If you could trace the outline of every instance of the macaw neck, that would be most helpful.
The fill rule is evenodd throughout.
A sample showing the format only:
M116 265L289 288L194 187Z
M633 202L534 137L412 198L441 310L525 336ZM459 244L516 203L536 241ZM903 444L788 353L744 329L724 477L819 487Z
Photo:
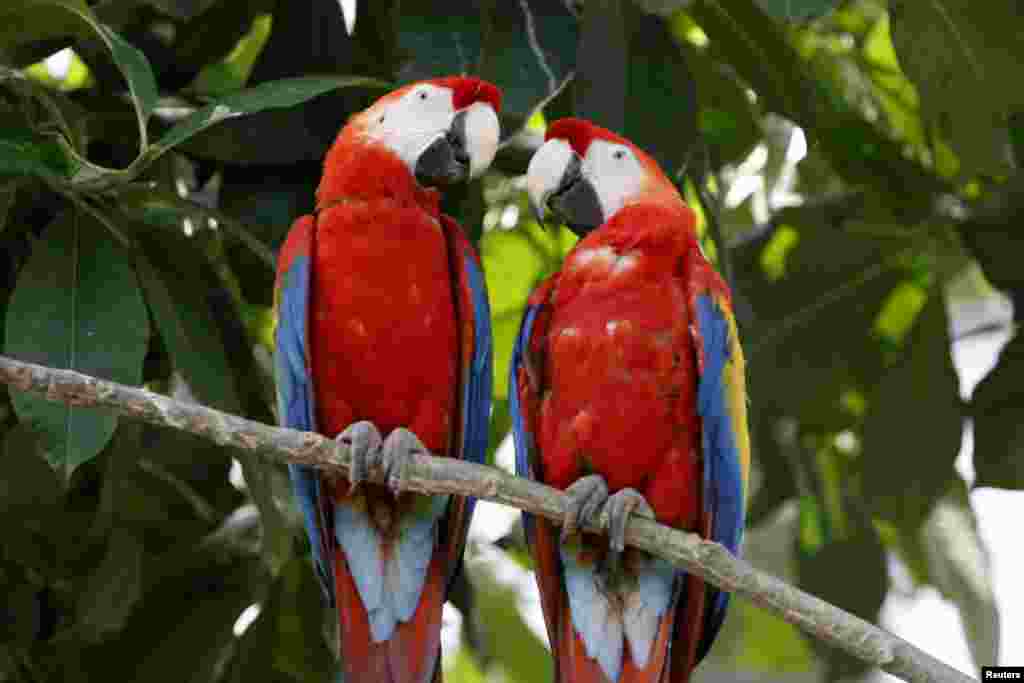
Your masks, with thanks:
M673 204L661 203L638 203L628 204L618 211L603 225L587 237L597 236L596 241L617 247L630 248L637 246L650 246L677 253L683 253L696 244L696 216L685 204L680 201Z
M440 194L437 189L421 187L405 164L397 155L382 144L368 141L365 137L358 138L343 130L325 157L323 175L316 193L317 208L321 209L333 203L357 200L366 201L389 199L403 206L416 205L435 218L440 215Z
M681 203L676 207L668 207L658 204L628 205L614 214L610 220L580 240L567 257L559 274L555 303L566 304L585 292L595 295L605 292L611 293L652 281L661 282L669 274L678 273L691 262L693 253L700 254L694 228L695 220L691 211Z

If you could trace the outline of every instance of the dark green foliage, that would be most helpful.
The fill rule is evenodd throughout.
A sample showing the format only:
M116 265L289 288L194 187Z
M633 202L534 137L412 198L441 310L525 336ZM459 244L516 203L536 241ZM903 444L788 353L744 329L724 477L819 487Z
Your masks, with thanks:
M324 153L345 120L394 84L453 73L478 73L504 89L503 145L491 174L446 194L444 205L480 247L492 301L496 357L490 460L509 429L506 365L528 291L559 265L576 239L567 231L548 232L529 217L520 178L544 119L580 115L625 134L656 157L700 214L701 238L731 283L747 356L755 475L750 510L752 558L850 611L874 621L888 592L887 552L900 557L917 585L932 585L958 606L977 662L995 660L998 618L986 556L964 483L953 469L966 415L974 421L976 486L1024 488L1024 343L1017 333L966 403L951 358L950 322L964 296L999 290L1022 305L1024 92L1014 79L1024 55L1021 18L1011 2L834 0L492 0L359 2L351 36L336 0L5 0L0 8L0 311L3 354L136 384L270 423L274 420L271 305L275 255L293 219L311 209ZM333 681L333 617L326 617L284 471L186 435L83 408L57 405L0 386L0 680ZM451 602L463 613L462 646L445 665L451 680L548 680L552 666L541 643L526 627L519 597L506 578L530 566L516 524L494 543L474 539ZM863 670L843 655L805 645L788 625L740 604L711 656L717 669L808 671L814 657L829 680ZM53 75L39 61L68 46L75 50L66 73ZM260 615L237 637L235 620L253 604ZM790 158L796 124L806 138L804 159Z

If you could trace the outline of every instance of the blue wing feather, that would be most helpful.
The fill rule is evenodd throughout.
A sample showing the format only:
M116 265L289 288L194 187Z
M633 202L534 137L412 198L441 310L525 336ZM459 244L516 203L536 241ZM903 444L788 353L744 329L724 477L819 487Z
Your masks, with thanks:
M463 267L467 276L472 308L474 338L473 353L466 369L463 384L462 451L466 459L482 464L486 461L493 379L493 361L489 303L483 273L475 258L468 253L463 253Z
M442 215L441 219L449 249L454 298L461 339L465 340L460 357L459 380L460 380L458 441L451 450L451 456L481 464L486 461L489 436L493 378L493 358L490 310L485 278L475 251L458 224L448 216ZM476 501L474 497L458 498L449 508L448 528L450 541L448 545L449 558L448 589L454 580L461 565L461 555Z
M704 362L698 389L698 411L702 419L704 464L704 502L712 520L711 539L722 544L734 554L738 554L744 527L744 476L736 430L735 416L731 412L725 383L732 346L730 320L710 293L696 296L697 318ZM722 625L729 599L728 593L713 589L702 640L698 652L698 658L702 658L711 645Z
M316 431L316 425L312 380L307 363L308 347L307 328L311 273L311 261L308 252L294 257L284 272L280 274L278 283L277 324L275 335L275 366L279 419L283 426L306 431ZM330 570L323 556L323 542L320 529L320 485L315 470L309 466L289 465L289 473L295 497L301 510L321 585L329 602L333 603L333 583Z
M510 367L508 396L516 458L516 472L518 476L534 479L531 460L535 447L533 436L529 431L519 401L519 387L518 383L519 369L523 365L525 352L531 335L534 321L541 306L527 306L513 349ZM527 541L532 544L534 519L532 515L524 511L522 515Z

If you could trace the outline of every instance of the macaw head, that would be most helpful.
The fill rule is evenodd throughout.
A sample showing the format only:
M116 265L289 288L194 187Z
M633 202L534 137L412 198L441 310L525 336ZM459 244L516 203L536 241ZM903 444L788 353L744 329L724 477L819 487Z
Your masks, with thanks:
M346 128L362 142L382 145L398 157L421 186L430 187L460 182L476 177L488 168L496 153L499 137L500 91L491 83L472 77L455 76L423 81L407 85L383 96L367 109L353 116Z
M588 121L566 117L549 125L545 142L532 157L527 170L527 188L532 208L541 223L549 212L581 236L606 222L624 207L634 204L659 205L674 209L686 206L673 184L663 173L656 161L629 141Z

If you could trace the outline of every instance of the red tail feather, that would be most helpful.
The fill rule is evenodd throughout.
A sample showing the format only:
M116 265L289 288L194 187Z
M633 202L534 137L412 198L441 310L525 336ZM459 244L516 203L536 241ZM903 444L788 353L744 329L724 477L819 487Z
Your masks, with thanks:
M440 683L440 635L445 583L440 554L435 553L431 561L418 607L412 619L408 622L398 624L390 640L378 643L372 641L366 612L342 552L339 548L335 553L335 577L341 657L346 680L380 683Z
M561 629L557 653L558 683L660 683L666 674L670 674L668 663L669 645L676 615L674 608L675 602L662 619L657 638L654 643L646 667L642 669L637 668L630 655L628 643L624 645L623 666L617 681L613 682L608 680L597 660L588 656L583 642L573 627L567 598L562 602L564 606L560 621ZM671 678L673 683L687 680Z

